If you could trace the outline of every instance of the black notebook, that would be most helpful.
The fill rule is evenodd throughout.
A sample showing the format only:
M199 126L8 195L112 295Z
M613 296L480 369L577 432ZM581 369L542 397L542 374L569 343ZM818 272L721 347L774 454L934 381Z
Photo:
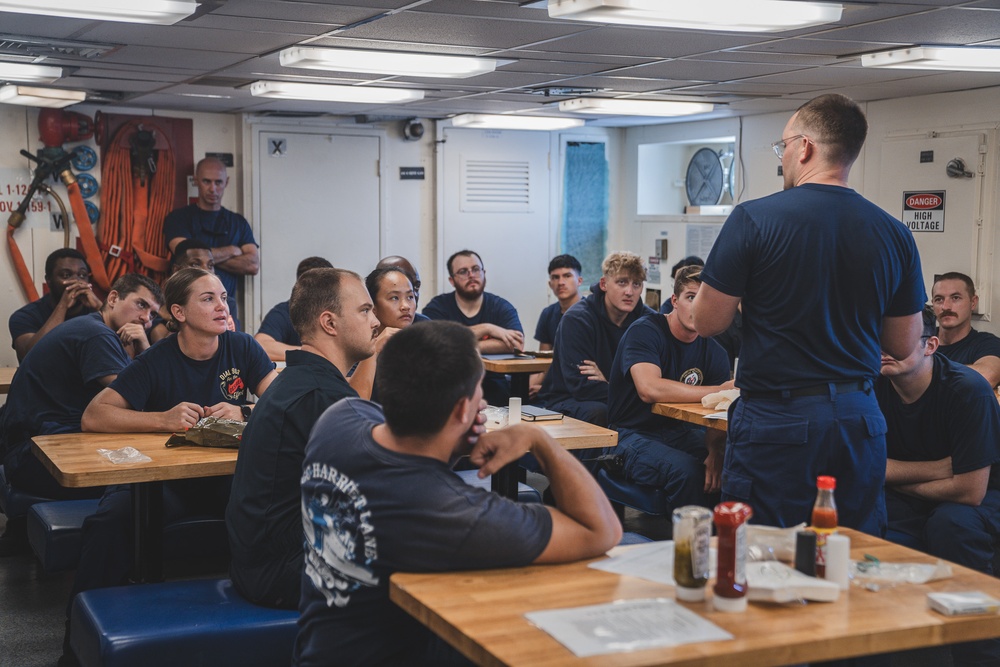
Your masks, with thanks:
M522 421L538 421L559 420L563 419L563 414L543 408L527 405L521 407Z

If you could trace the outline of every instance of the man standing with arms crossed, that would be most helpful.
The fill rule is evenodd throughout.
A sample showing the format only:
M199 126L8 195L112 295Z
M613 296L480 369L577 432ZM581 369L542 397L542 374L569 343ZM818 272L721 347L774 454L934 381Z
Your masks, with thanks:
M701 336L717 335L728 327L742 298L744 339L736 383L742 393L731 409L722 483L723 500L742 500L753 506L755 522L788 527L809 519L818 474L838 477L836 496L840 524L879 536L885 532L886 520L883 486L886 462L885 423L872 388L880 369L880 347L896 358L906 357L918 343L924 294L918 251L907 228L847 186L850 169L860 152L867 133L867 122L859 105L842 95L830 94L808 101L792 115L774 149L782 163L785 191L737 206L726 222L702 272L703 285L694 302L694 326Z
M259 270L259 260L258 247L249 224L243 216L224 208L221 203L229 180L225 164L216 158L204 158L197 163L195 173L198 195L197 203L172 211L165 219L163 229L164 237L169 251L173 252L177 244L189 237L207 244L211 249L215 270L227 292L230 314L239 326L237 299L237 288L241 286L241 277L245 275L256 275Z

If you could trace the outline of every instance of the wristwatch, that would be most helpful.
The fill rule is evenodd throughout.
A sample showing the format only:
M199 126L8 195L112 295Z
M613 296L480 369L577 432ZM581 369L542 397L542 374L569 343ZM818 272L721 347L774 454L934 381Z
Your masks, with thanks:
M247 421L250 417L252 410L251 406L245 404L240 406L241 413L244 421Z

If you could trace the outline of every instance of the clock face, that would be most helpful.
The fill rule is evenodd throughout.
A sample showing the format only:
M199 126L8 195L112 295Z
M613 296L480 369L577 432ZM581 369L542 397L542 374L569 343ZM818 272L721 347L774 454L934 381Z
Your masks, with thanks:
M707 148L702 148L695 153L688 165L685 185L686 193L691 206L717 205L721 200L723 195L725 178L724 169L721 158L714 150Z

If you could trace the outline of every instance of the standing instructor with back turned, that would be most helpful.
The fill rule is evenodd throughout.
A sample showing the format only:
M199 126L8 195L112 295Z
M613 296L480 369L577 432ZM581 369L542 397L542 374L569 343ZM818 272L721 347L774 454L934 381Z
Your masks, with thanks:
M785 191L737 206L723 227L702 274L703 285L694 302L695 329L704 337L725 331L742 299L744 339L736 382L742 393L731 409L722 483L723 500L741 500L753 506L755 522L788 527L809 519L818 474L837 477L836 499L840 524L877 535L884 534L886 520L883 490L886 463L885 422L871 387L880 370L880 347L896 358L914 349L921 332L921 312L925 299L919 256L912 235L904 225L847 186L849 172L865 141L868 126L861 107L841 94L822 95L800 106L787 123L780 139L772 145L782 164Z

